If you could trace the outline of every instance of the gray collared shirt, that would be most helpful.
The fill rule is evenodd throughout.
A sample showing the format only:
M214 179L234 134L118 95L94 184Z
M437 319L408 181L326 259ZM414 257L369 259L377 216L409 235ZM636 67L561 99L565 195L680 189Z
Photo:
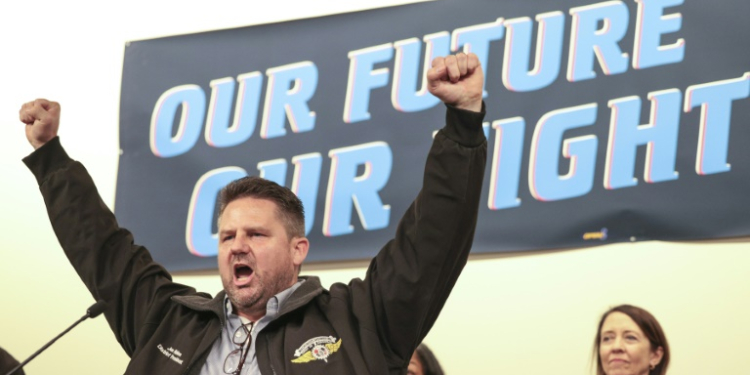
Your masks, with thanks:
M221 339L215 342L207 359L200 372L201 375L224 375L224 362L231 352L240 347L232 342L232 337L237 329L243 324L250 323L234 313L231 303L227 297L225 297L225 309L226 323L222 330ZM241 372L242 375L261 375L260 370L257 363L255 342L260 331L276 318L282 306L288 298L305 280L300 280L289 288L281 292L269 299L266 306L266 314L252 326L251 338L247 356Z

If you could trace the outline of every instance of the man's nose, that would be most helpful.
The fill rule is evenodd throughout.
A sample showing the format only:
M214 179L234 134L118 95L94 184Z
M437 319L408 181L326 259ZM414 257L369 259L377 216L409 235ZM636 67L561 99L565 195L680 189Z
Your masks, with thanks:
M233 254L246 253L251 250L247 236L238 233L232 241L231 245L230 250Z

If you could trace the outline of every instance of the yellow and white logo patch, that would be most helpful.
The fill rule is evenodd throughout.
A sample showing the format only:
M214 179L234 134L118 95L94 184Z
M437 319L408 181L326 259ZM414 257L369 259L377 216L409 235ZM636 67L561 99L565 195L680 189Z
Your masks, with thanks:
M305 363L317 360L324 360L327 364L328 357L339 350L342 340L340 339L336 340L333 336L323 336L309 339L297 349L294 354L295 358L290 361L293 363Z

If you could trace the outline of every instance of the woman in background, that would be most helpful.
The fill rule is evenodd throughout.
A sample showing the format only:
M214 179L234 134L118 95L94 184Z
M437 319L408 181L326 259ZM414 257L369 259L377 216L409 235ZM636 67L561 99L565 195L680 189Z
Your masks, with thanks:
M664 333L658 321L647 311L639 307L628 305L619 305L604 313L600 321L594 346L594 353L597 358L597 375L665 375L668 367L670 356L668 343Z
M428 347L424 344L420 344L413 354L408 366L407 375L445 375L439 363L434 355Z

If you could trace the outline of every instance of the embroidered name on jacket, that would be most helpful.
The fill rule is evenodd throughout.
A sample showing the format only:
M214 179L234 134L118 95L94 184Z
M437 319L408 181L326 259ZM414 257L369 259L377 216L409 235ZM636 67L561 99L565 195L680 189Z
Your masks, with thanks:
M338 342L333 336L323 336L309 339L297 349L294 354L295 358L290 361L293 363L305 363L317 360L322 360L327 363L328 357L339 350L342 340L338 338Z
M157 348L166 356L173 361L181 365L183 364L183 359L180 358L182 354L180 351L171 347L167 349L166 349L160 344L158 344Z

